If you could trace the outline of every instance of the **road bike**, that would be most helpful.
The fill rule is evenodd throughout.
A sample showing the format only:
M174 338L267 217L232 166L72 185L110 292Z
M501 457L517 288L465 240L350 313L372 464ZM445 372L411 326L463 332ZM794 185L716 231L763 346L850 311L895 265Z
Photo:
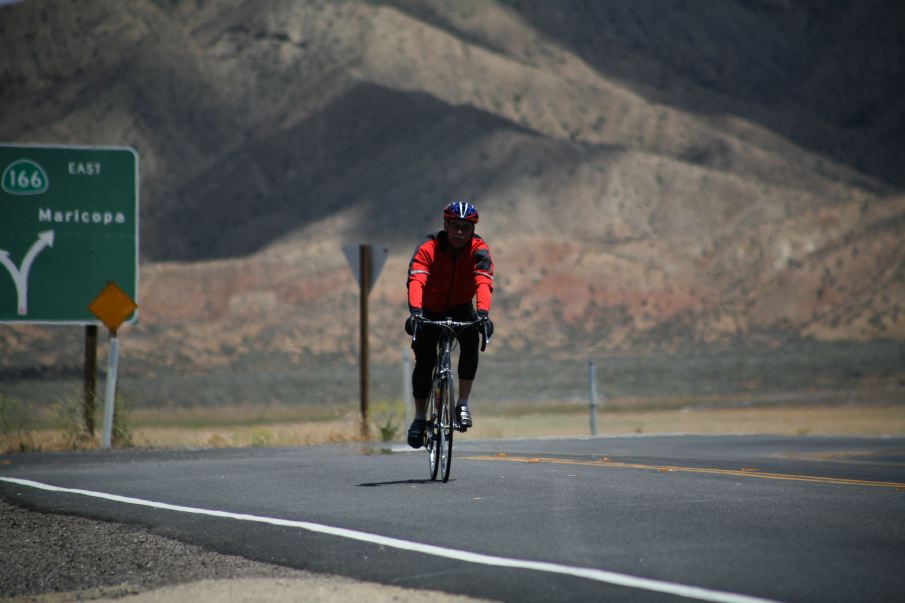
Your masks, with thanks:
M433 370L431 391L427 403L428 417L425 434L425 445L429 458L430 480L436 480L439 475L444 483L448 481L451 469L454 430L465 431L459 426L455 411L455 391L456 385L451 364L451 354L458 344L457 335L466 329L481 326L481 351L485 351L488 340L486 325L483 320L460 322L449 319L433 320L421 318L416 324L412 338L414 344L420 328L433 327L440 329L440 335L438 345L438 358Z

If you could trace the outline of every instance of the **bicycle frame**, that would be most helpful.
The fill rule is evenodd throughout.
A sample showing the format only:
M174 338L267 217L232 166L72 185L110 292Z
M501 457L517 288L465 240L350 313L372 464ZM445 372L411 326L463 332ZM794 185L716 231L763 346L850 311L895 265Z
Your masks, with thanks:
M459 333L467 328L482 324L481 320L465 322L454 321L448 318L440 320L421 319L420 324L438 327L442 330L438 344L439 352L433 375L433 384L435 388L441 380L452 380L451 354L457 343L457 337ZM482 352L486 347L487 337L482 331ZM418 328L412 337L413 344L417 337Z
M453 433L457 428L454 406L456 384L452 370L451 356L457 342L457 336L462 330L483 323L479 320L470 322L458 322L448 319L441 320L421 319L420 324L441 328L438 344L439 352L432 374L432 386L428 404L429 419L425 447L428 451L431 480L436 480L439 473L444 483L448 481L452 458ZM420 325L416 325L412 338L413 345L416 340ZM486 346L486 333L482 333L482 351Z
M441 380L448 380L453 378L451 364L451 355L454 348L455 336L445 332L440 339L438 356L434 371L434 384L435 388Z

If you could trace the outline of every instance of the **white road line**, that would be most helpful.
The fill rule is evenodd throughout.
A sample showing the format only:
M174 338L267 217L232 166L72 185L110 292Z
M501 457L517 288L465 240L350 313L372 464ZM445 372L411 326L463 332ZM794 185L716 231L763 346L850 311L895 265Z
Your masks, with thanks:
M489 566L531 570L583 578L614 585L664 593L687 598L724 603L776 603L767 599L644 578L602 570L563 565L553 563L507 558L425 544L309 522L288 520L177 505L87 490L59 487L29 480L5 477L0 477L0 481L47 491L82 495L117 502L165 510L295 528L369 543L387 547Z

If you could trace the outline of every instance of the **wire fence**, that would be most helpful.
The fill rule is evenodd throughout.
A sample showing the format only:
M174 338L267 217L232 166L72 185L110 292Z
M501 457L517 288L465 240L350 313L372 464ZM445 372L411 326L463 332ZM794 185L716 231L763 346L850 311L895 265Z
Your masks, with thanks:
M905 389L905 343L892 341L842 345L801 343L780 348L744 348L721 350L562 358L520 358L482 353L473 398L488 401L516 401L531 405L552 402L588 402L588 362L596 362L597 388L601 399L662 398L706 401L722 396L821 389L857 388L872 383L889 383ZM129 368L128 357L123 359L117 392L134 408L158 408L232 405L337 405L357 408L359 397L359 371L357 363L342 359L296 364L259 362L252 366L239 363L226 370L204 373L182 373L174 369L148 376ZM60 374L0 381L0 394L39 405L81 395L81 377L76 370ZM402 377L402 349L396 363L371 363L369 397L372 402L407 400ZM99 399L105 380L101 366L97 387Z

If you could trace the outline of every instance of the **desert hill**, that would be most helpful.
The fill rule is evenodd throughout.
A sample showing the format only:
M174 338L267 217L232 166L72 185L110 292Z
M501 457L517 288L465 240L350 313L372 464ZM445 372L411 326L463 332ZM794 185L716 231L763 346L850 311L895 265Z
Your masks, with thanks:
M141 322L128 334L130 351L145 366L201 370L242 365L243 359L262 354L294 363L356 358L357 290L339 247L346 242L386 242L393 251L371 297L372 354L385 362L397 358L403 339L405 267L412 248L425 232L439 228L440 207L451 199L472 198L483 214L479 231L492 245L497 271L494 314L499 332L494 353L573 354L805 339L850 341L905 338L905 176L902 9L897 2L723 2L719 3L484 1L444 3L398 1L71 1L30 0L0 8L0 139L12 142L130 145L141 153ZM0 331L6 364L55 364L61 357L37 342L41 329L8 326Z

